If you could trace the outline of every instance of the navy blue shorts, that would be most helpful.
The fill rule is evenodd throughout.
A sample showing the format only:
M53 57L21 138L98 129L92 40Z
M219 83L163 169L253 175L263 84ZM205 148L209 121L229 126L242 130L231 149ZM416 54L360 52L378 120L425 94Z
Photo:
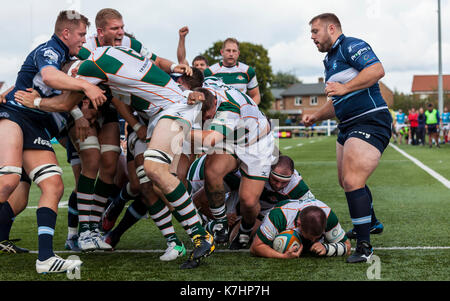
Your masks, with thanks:
M40 114L8 104L0 104L0 119L7 119L17 124L21 127L23 135L23 150L31 149L42 150L46 150L54 152L50 141L52 137L46 127L50 124L54 123L50 114Z
M67 140L66 150L67 154L67 162L73 166L79 164L81 164L81 161L78 153L75 147L71 141L69 137Z
M339 131L337 142L343 146L346 140L353 137L358 138L374 146L382 153L388 145L391 137L391 131L392 117L388 110L384 110L368 114L344 124L339 124Z
M437 128L437 124L428 124L427 126L427 130L428 134L436 133L438 132Z

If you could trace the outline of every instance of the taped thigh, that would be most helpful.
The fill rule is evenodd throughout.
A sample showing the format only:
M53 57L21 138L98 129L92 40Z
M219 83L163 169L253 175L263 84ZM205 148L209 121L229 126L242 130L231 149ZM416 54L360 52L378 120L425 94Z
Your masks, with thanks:
M121 149L120 146L107 144L101 144L100 147L100 152L103 154L105 152L111 151L116 152L120 154L121 153Z
M88 149L96 149L100 150L100 145L97 137L95 136L89 136L83 141L77 140L77 142L79 145L80 151L82 151Z
M38 184L44 180L52 176L57 175L61 176L63 174L63 170L58 166L54 164L45 164L39 166L35 168L29 173L29 177L37 184Z
M144 153L144 159L147 160L153 161L159 163L168 164L170 165L173 159L173 157L163 151L154 149L147 149Z
M14 174L16 174L20 176L22 175L22 167L12 166L1 166L0 169L0 176Z

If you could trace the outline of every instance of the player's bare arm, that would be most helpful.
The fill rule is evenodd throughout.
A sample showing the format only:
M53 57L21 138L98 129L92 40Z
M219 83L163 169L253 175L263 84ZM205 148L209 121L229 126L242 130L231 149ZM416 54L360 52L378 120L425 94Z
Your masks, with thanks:
M41 72L44 83L49 86L55 89L60 90L81 91L94 103L98 105L102 104L106 99L105 92L97 86L94 85L82 79L74 78L55 68L50 66L42 68Z
M313 114L305 114L303 118L302 119L302 124L303 122L305 126L310 126L315 123L324 120L330 119L335 117L335 113L333 105L331 100L328 100L325 105L322 106L318 111Z
M252 98L254 102L258 105L260 104L261 100L260 92L258 87L256 87L252 89L247 91L247 94Z
M302 252L303 246L302 244L298 249L294 250L289 250L284 253L280 253L275 250L268 245L261 241L261 239L256 235L250 248L250 253L255 256L263 257L268 258L274 258L285 259L298 258Z
M382 64L378 62L362 70L357 76L347 83L343 84L336 82L328 82L325 91L328 97L335 96L340 96L345 95L351 92L363 89L370 87L379 81L385 74Z
M189 65L189 63L186 59L186 55L185 40L186 36L189 32L189 28L186 26L185 26L180 29L179 30L179 40L177 50L177 57L179 64Z
M131 107L127 105L115 97L113 97L111 101L119 113L124 119L135 131L137 135L140 140L145 140L147 135L147 126L140 124L138 120L133 116L132 112Z

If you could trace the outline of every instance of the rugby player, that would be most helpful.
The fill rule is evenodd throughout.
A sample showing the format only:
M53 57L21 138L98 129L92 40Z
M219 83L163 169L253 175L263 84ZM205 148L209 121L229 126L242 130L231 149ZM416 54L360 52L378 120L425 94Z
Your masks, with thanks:
M248 94L258 106L261 100L255 69L243 63L238 61L240 53L239 48L239 42L233 38L228 38L224 41L220 52L222 56L222 61L213 65L208 67L205 71L205 77L212 76L221 78L225 84L232 86L244 93Z
M336 116L339 120L339 133L336 145L336 152L339 183L345 192L350 214L356 235L357 243L355 252L346 261L350 263L367 262L373 254L373 249L370 243L370 227L374 223L373 204L371 194L366 182L369 177L376 168L383 152L390 142L392 117L379 89L378 80L384 76L384 68L370 46L362 40L345 36L342 32L341 23L335 14L327 13L311 18L311 38L319 51L327 53L324 61L326 78L326 85L325 92L330 99L315 114L304 114L302 122L307 126Z
M81 91L98 104L103 103L106 99L102 90L96 86L84 80L70 77L61 71L62 65L72 56L77 54L85 41L86 28L89 24L88 18L74 11L63 11L58 15L55 25L54 35L49 41L38 46L27 57L18 74L14 89L6 97L7 103L0 106L0 139L5 142L5 146L0 156L1 173L0 180L0 201L4 207L5 202L18 185L23 165L26 172L41 190L41 194L37 211L38 236L39 248L36 263L36 272L44 273L64 272L78 267L83 263L79 260L63 259L53 253L53 238L56 221L58 204L63 193L62 170L58 165L56 157L50 142L51 137L48 133L54 131L50 127L56 124L53 116L39 109L39 102L45 97L56 95L62 90ZM35 99L35 105L33 109L26 108L15 101L15 91L23 91L34 86L39 93L40 97Z
M287 259L299 257L303 253L311 253L320 256L342 256L350 254L351 250L351 245L342 228L335 213L324 203L315 199L311 199L300 202L291 200L281 201L272 209L264 219L256 234L250 249L252 255L263 257ZM280 253L273 249L273 241L278 234L287 230L296 230L300 237L300 248L289 250L284 253Z

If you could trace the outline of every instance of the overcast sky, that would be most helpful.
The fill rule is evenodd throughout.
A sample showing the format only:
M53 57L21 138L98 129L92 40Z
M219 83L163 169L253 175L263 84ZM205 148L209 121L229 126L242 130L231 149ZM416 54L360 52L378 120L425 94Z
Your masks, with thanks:
M89 18L92 24L87 34L95 33L94 18L99 9L109 7L119 10L124 17L125 29L134 34L148 49L161 56L175 61L179 27L189 25L190 32L187 38L187 57L190 62L194 57L208 48L216 41L231 37L244 41L262 45L268 50L273 72L281 71L294 73L304 82L316 82L318 77L323 76L323 54L318 52L310 37L309 19L320 13L333 12L340 18L344 34L362 39L369 43L384 65L386 76L382 81L393 90L410 94L413 74L438 74L437 0L226 0L145 0L122 1L50 0L15 0L1 3L0 18L2 33L0 52L0 81L5 81L7 87L14 84L16 75L27 54L40 43L45 42L52 34L56 17L59 11L65 9L76 9ZM441 0L443 70L444 74L450 74L450 0Z

